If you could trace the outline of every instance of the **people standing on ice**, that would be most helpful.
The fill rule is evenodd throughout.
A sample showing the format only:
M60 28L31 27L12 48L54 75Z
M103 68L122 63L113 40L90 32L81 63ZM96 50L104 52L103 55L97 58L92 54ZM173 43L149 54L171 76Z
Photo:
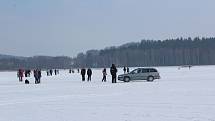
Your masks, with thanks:
M31 72L30 68L28 71L27 69L27 77L30 77L31 73Z
M112 83L116 83L117 71L117 69L115 65L113 63L110 69L110 72L112 76Z
M41 74L41 70L37 69L35 70L34 70L35 84L39 84L41 80L42 75Z
M79 69L77 69L78 74L79 73Z
M17 73L17 75L19 79L19 81L23 81L23 77L24 71L21 69L19 69Z
M53 72L52 68L51 70L50 68L50 76L52 76Z
M74 73L74 69L69 69L69 73Z
M38 83L42 82L41 81L42 73L41 75L41 70L38 70Z
M127 73L129 73L129 67L127 67Z
M27 68L24 73L25 73L25 77L30 77L31 70L27 70Z
M57 70L55 68L54 72L56 76L57 74Z
M25 72L25 77L28 77L28 70L25 70L24 74Z
M104 68L102 72L103 75L102 82L106 82L106 74L107 76L106 68Z
M37 70L34 70L33 72L35 80L35 84L37 84L38 80L37 76L38 78L38 74Z
M89 67L87 71L88 81L91 81L92 71Z
M34 69L36 70L33 71L35 80L35 84L38 84L38 70Z
M86 69L84 68L81 69L82 81L86 81L85 80Z
M126 69L125 65L123 69L125 75L126 72Z
M49 70L46 71L47 75L48 77L49 75Z

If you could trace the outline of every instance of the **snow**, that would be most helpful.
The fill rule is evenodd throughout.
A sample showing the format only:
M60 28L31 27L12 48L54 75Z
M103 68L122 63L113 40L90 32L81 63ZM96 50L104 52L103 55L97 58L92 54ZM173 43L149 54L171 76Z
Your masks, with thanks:
M30 80L30 84L26 86L23 82L19 83L15 72L0 72L0 121L215 121L215 78L214 74L215 70L215 66L195 66L190 69L188 68L181 68L179 71L178 67L156 67L160 73L161 79L152 82L140 81L140 80L128 83L120 82L112 85L110 74L108 74L107 83L101 82L102 78L102 69L93 69L93 73L92 82L82 82L80 74L69 74L67 70L60 70L60 75L49 77L43 71L42 83L38 85L34 84L34 80L32 77L28 78ZM122 74L122 69L117 69L119 70L118 74Z

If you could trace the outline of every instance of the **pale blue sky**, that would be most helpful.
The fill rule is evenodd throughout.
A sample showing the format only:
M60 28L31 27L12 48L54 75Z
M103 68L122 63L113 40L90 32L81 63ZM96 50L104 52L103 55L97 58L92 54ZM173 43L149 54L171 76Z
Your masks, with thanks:
M193 37L198 36L211 37L215 35L215 1L213 0L0 0L0 53L25 56L40 55L49 55L53 56L62 55L74 56L78 53L91 49L101 49L109 46L120 45L129 42L136 42L142 39L164 39L180 37Z

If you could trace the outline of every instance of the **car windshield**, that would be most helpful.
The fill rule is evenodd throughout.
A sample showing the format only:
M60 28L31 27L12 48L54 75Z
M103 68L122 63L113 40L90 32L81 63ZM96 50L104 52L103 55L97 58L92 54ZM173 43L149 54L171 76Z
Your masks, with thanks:
M129 73L133 74L137 73L137 69L134 70Z

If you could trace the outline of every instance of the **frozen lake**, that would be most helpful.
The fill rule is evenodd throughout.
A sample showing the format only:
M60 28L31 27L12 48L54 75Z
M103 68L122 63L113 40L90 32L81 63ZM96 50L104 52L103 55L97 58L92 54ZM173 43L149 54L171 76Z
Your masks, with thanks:
M162 78L153 82L139 81L126 83L122 82L114 84L111 83L111 78L109 72L106 84L102 82L102 69L93 69L92 82L82 82L80 74L77 73L69 74L67 69L66 71L62 70L59 75L50 77L46 76L45 72L43 72L41 84L35 86L33 77L27 79L31 80L29 86L19 82L15 72L0 72L0 121L215 121L215 66L195 66L190 69L186 68L182 68L178 71L178 67L157 67L158 70ZM119 70L118 74L122 74L122 69L117 69Z

